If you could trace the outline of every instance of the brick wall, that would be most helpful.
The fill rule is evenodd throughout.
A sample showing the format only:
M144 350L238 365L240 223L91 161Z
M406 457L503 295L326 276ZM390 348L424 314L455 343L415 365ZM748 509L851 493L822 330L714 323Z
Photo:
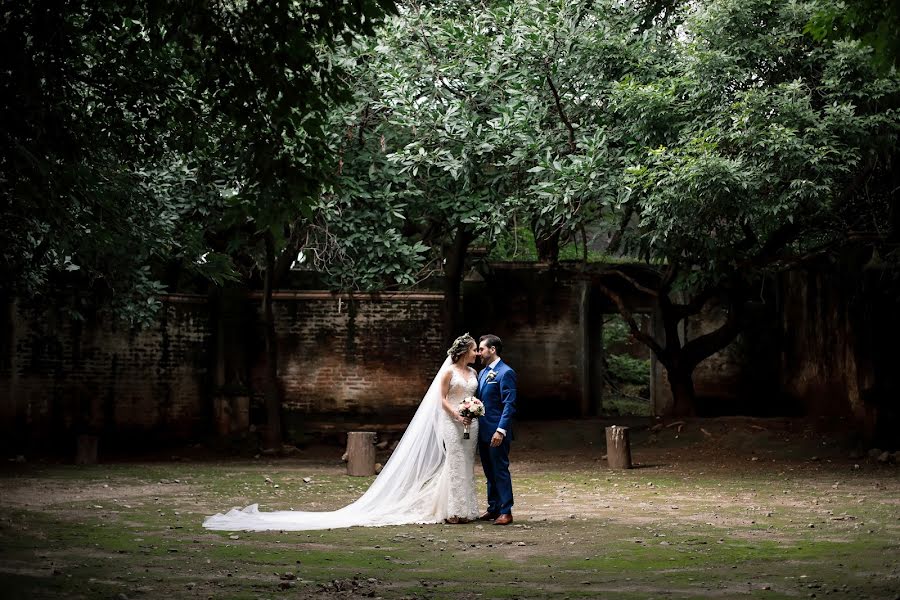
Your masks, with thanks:
M213 429L213 398L218 394L249 394L261 407L265 358L258 297L237 300L241 306L229 313L208 305L205 296L169 296L156 326L136 333L111 324L72 322L55 313L33 314L11 304L4 313L2 355L0 359L0 423L8 445L23 448L36 443L48 450L47 441L66 451L77 433L94 432L112 441L129 442L169 439L194 439ZM404 423L414 411L446 355L441 336L441 294L409 293L350 296L319 292L276 292L274 305L280 378L289 430L343 421Z
M98 433L125 441L142 442L141 436L164 438L193 436L203 429L208 367L208 318L204 298L172 297L167 302L156 326L143 331L131 331L111 323L72 321L56 311L36 313L13 304L4 307L4 333L6 356L0 369L0 426L5 431L5 443L23 447L39 444L42 448L63 450L71 445L73 436L79 433Z
M318 421L345 417L390 423L407 420L413 413L446 356L441 334L442 294L402 293L348 296L321 292L285 292L275 292L273 306L278 341L279 377L287 414L294 414L293 423L300 424L312 418ZM262 390L265 370L264 352L257 352L251 367L251 378L254 390Z
M215 431L215 402L225 396L251 396L251 422L263 422L261 407L265 358L259 296L245 297L240 290L226 290L210 304L206 297L168 296L160 321L147 331L131 332L107 323L71 323L58 314L31 314L11 304L0 315L0 425L7 440L70 443L74 432L91 431L127 438L133 434L186 439ZM278 291L274 303L279 362L278 369L289 435L329 425L340 429L353 424L396 424L408 421L446 354L441 331L442 295L435 293L409 293L344 295L313 291ZM492 332L505 341L503 357L519 374L519 413L523 419L590 415L599 408L602 377L599 355L602 314L611 311L583 273L530 265L493 264L483 277L473 275L464 283L463 328L476 337ZM778 377L778 355L755 327L748 337L700 365L695 380L698 396L716 403L706 414L759 413L761 383ZM696 336L708 330L720 318L713 314L692 322L687 335ZM782 364L785 373L803 375L811 362L797 359ZM785 383L794 395L809 395L812 387L799 388L808 377ZM790 356L802 356L809 343L798 335ZM821 319L823 312L790 315L806 323ZM669 394L662 373L654 381L655 394ZM796 312L805 306L800 300L786 305ZM754 367L753 357L762 357L763 368Z
M549 415L562 417L578 415L582 411L584 376L584 343L581 322L582 300L580 283L555 271L508 263L494 265L487 279L467 282L464 291L464 321L474 337L490 333L497 335L504 341L503 359L517 372L518 408L521 418L538 418Z

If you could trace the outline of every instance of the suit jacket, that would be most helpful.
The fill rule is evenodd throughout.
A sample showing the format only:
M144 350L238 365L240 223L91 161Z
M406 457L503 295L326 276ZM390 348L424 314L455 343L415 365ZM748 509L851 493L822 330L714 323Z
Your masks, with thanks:
M489 441L498 427L507 431L507 437L512 435L512 420L516 410L517 391L516 384L516 372L501 359L493 369L487 368L483 369L479 375L479 382L477 396L485 406L485 415L480 418L479 429L479 438L483 441Z

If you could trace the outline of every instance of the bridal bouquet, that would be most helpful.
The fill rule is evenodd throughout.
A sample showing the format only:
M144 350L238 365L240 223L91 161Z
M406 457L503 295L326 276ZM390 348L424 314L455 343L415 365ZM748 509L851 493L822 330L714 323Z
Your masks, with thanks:
M477 398L471 396L465 398L460 404L458 408L459 415L465 418L477 418L484 415L484 404ZM467 424L464 428L463 438L468 439L470 438L468 426Z

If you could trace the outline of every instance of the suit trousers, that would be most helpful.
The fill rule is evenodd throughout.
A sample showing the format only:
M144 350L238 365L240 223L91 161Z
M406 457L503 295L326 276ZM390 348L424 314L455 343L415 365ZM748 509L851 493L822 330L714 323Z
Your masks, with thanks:
M494 515L511 514L513 503L513 493L509 465L510 439L506 435L500 445L496 447L491 447L490 442L479 438L478 448L483 468L487 481L488 512Z

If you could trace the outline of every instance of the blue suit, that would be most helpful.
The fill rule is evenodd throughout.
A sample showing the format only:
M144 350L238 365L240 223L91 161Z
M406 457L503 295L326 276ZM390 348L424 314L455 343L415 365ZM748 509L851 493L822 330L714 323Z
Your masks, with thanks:
M488 510L492 515L511 514L513 503L513 497L509 465L510 440L512 433L512 418L516 411L516 372L501 360L492 368L484 368L479 375L478 389L476 395L484 403L485 413L479 420L478 448L487 482ZM490 441L498 427L506 431L503 441L497 448L491 448Z

